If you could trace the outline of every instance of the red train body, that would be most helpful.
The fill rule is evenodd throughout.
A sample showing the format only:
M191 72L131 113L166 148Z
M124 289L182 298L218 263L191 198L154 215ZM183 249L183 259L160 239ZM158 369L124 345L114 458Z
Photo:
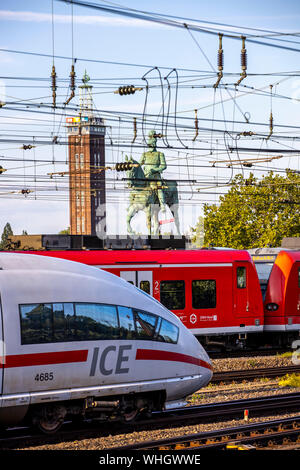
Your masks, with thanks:
M193 251L185 250L176 251L168 250L158 250L74 251L38 251L33 253L71 260L94 266L108 271L125 279L150 294L178 316L182 321L205 345L218 344L227 347L234 347L252 339L263 332L264 324L263 301L256 269L251 257L247 251L237 250L214 250Z
M277 250L270 266L270 256L252 256L260 265L264 262L268 264L268 269L256 268L250 254L243 250L214 250L80 250L34 251L33 253L76 261L103 269L123 278L150 294L177 315L181 320L199 339L206 347L212 344L228 348L247 345L290 345L293 340L299 338L300 328L300 251Z
M299 333L300 327L300 252L281 250L276 258L268 280L267 288L264 303L264 315L265 331L270 332L282 332Z

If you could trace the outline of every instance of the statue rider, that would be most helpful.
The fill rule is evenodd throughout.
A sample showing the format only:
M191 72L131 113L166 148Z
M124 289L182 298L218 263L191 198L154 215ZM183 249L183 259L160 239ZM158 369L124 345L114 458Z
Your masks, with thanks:
M164 154L156 149L157 136L156 132L153 130L148 133L149 138L147 143L149 150L143 153L139 163L143 169L145 177L149 181L149 185L151 189L157 192L158 197L160 206L163 211L165 211L165 200L164 193L162 187L162 181L161 174L167 167Z

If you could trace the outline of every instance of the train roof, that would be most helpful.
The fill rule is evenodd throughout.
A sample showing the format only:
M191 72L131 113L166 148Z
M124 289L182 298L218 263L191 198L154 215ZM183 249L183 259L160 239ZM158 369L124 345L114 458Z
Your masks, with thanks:
M112 274L85 264L79 263L73 260L67 260L62 258L54 257L37 256L27 252L22 253L10 252L0 252L0 271L9 271L13 270L20 271L27 271L31 272L38 271L45 271L49 272L54 271L58 271L62 273L76 274L78 275L91 277L97 280L107 280L113 282L116 280L116 276L112 275ZM124 281L124 288L131 285Z
M290 259L291 261L295 262L300 261L300 251L293 251L285 250L281 250L277 257L276 261L281 257L286 257Z
M268 248L270 247L264 247L262 248L253 248L248 250L251 255L276 255L281 251L284 249L280 247L274 247Z
M224 262L231 263L234 261L252 261L250 254L245 250L208 250L186 250L182 251L170 250L147 250L143 251L135 250L99 250L87 251L83 250L77 251L53 251L31 252L30 253L43 255L71 260L90 265L121 264L131 263L142 264L152 263L163 264L183 264L187 263L191 264Z
M78 262L72 260L60 259L56 257L40 256L35 254L10 252L0 252L0 262L1 286L2 290L5 283L1 276L7 272L8 285L6 291L9 295L13 297L17 295L16 290L24 292L28 295L28 301L31 302L30 296L33 284L37 293L44 289L45 295L50 293L57 292L59 296L64 291L70 291L74 297L73 301L91 301L96 302L101 300L95 300L102 297L102 302L114 304L117 299L127 299L129 306L146 310L154 313L171 315L177 322L177 317L154 298L121 278L104 270ZM102 289L99 290L99 282L101 282ZM122 302L117 305L123 305Z

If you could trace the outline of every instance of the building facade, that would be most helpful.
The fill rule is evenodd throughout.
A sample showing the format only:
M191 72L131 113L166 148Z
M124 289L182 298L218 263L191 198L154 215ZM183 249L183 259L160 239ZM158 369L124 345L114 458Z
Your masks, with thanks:
M67 118L68 145L69 161L69 190L70 212L70 234L75 235L96 235L97 224L101 222L101 218L105 215L105 149L105 126L102 118L95 117L92 107L91 91L92 87L88 84L89 78L86 73L83 79L83 85L79 86L80 92L80 109L79 116ZM101 210L96 211L99 206L101 206Z

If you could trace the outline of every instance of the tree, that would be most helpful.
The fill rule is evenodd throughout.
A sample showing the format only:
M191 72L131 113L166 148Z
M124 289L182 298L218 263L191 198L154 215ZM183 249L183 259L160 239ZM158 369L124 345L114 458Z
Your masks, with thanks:
M3 230L3 232L1 238L0 249L6 249L8 244L8 239L13 233L11 226L9 222L7 222Z
M205 232L204 245L222 246L240 249L269 246L280 246L283 237L300 236L300 175L290 170L286 170L286 176L281 176L270 172L267 176L263 176L260 181L251 174L247 180L241 175L236 175L231 184L231 188L226 195L220 197L220 204L204 205L204 228Z
M70 227L66 228L68 229L61 230L58 234L64 235L65 234L70 234Z
M193 234L192 239L192 246L196 247L194 248L199 248L203 247L204 243L204 217L202 216L201 215L198 219L198 220L197 224L195 228L191 227L190 229Z

